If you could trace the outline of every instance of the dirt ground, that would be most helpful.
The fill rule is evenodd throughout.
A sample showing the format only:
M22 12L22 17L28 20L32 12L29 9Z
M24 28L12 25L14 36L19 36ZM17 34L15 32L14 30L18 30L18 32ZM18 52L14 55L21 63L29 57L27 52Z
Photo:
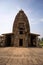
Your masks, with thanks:
M4 48L0 48L0 65L43 65L43 48L23 48L11 47L6 47Z

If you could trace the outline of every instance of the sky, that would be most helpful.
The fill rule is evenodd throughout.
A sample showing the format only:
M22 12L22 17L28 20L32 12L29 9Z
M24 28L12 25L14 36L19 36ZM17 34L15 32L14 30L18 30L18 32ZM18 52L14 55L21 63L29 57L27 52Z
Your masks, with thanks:
M24 11L28 18L30 26L30 32L33 33L40 34L40 37L43 37L43 0L0 0L0 35L4 33L11 33L12 31L13 23L16 15L19 11L20 10L22 9Z

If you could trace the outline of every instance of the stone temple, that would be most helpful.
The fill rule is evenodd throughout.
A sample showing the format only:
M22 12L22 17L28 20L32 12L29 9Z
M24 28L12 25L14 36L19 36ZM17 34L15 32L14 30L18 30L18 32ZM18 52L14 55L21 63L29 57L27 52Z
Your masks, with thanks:
M39 43L38 42L38 38L39 34L30 33L30 28L29 21L26 15L23 10L20 10L17 14L14 21L13 26L13 28L12 33L1 34L3 35L3 41L4 42L0 43L0 46L8 46L21 47L30 47L30 46L34 47L38 47Z

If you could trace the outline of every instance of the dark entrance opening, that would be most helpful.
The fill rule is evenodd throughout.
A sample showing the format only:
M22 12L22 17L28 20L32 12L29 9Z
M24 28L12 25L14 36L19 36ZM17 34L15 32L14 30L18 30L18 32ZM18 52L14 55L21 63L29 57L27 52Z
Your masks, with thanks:
M6 35L6 46L11 46L11 35Z
M31 35L31 47L36 47L36 44L35 35Z
M23 39L19 39L19 46L23 46Z
M33 37L31 35L31 45L33 48Z

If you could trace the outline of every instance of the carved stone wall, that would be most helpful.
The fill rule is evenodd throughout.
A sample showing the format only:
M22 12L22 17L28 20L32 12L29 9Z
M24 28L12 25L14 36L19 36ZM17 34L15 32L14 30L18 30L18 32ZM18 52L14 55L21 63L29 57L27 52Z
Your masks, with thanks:
M24 11L21 10L17 14L15 18L14 23L13 23L13 30L12 30L12 33L7 33L7 34L4 34L4 37L0 38L0 40L2 40L2 43L0 43L0 46L15 46L16 47L22 46L22 47L29 47L29 46L38 46L39 44L38 44L38 37L39 35L30 33L30 25L29 25L29 21L25 13L24 13ZM3 40L2 39L3 39ZM1 42L1 41L0 41Z
M24 41L23 42L21 41L23 43L22 46L27 47L28 45L29 43L30 45L30 41L28 44L28 42L30 38L28 37L28 33L30 33L30 27L28 19L24 12L25 11L20 10L22 11L18 11L20 12L16 15L13 26L13 30L14 36L12 37L13 41L12 41L14 46L19 46L20 42L19 43L20 39Z

